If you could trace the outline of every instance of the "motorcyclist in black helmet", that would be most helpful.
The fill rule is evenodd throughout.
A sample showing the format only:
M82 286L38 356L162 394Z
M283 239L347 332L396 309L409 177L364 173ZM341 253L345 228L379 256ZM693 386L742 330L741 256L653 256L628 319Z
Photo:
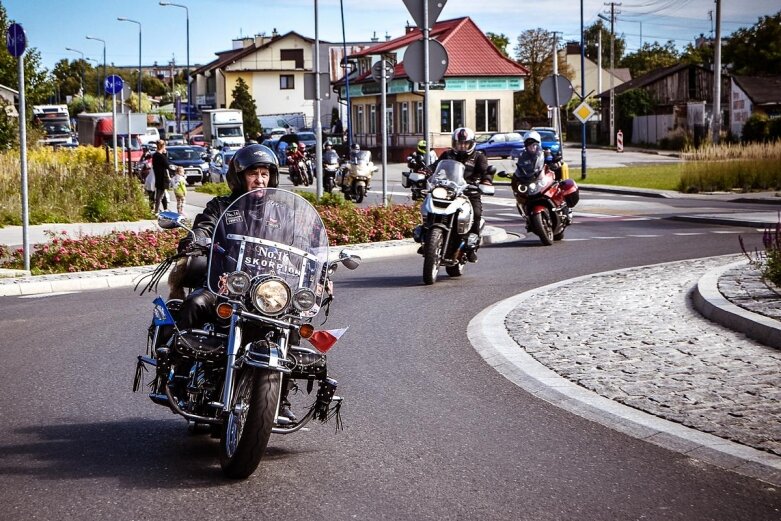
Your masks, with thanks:
M276 156L272 150L265 146L257 144L248 144L235 153L230 163L225 179L232 192L227 196L218 196L209 201L203 211L195 217L192 229L195 237L189 236L181 241L178 248L180 252L193 248L197 249L199 239L210 238L221 216L232 202L245 193L261 188L277 188L279 180L278 164ZM178 329L200 328L205 322L214 322L214 307L218 297L205 286L205 262L199 263L203 271L199 287L183 298L177 323ZM188 258L174 267L169 278L172 299L177 285L185 278L191 280L199 275L188 272ZM290 410L290 405L286 398L288 387L283 381L283 392L279 414L295 422L295 416ZM291 343L298 340L291 338Z
M475 150L476 143L475 134L470 128L460 127L455 130L452 135L452 148L446 151L439 157L439 161L446 159L456 160L464 164L465 168L464 178L468 183L493 185L493 175L489 167L487 158L483 152ZM470 233L475 234L476 240L466 241L475 246L467 248L467 259L471 262L477 262L477 256L476 252L480 244L480 224L482 213L481 193L477 190L466 193L473 207L474 219ZM431 170L436 171L436 166Z

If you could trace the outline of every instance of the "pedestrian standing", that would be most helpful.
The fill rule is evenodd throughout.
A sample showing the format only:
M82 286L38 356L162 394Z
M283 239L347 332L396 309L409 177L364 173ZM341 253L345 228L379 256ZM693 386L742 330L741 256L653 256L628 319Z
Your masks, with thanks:
M149 202L150 210L154 210L156 190L155 185L155 174L153 170L150 166L145 164L143 172L144 171L146 174L144 182L144 188L148 198Z
M170 184L170 176L169 171L171 167L167 155L165 140L159 140L157 143L157 149L152 158L152 166L155 177L155 196L154 213L157 214L160 210L161 202L164 210L167 210L167 200L166 191Z
M171 183L177 203L177 213L184 216L184 207L186 195L186 190L187 184L183 166L178 166L175 174L171 181Z

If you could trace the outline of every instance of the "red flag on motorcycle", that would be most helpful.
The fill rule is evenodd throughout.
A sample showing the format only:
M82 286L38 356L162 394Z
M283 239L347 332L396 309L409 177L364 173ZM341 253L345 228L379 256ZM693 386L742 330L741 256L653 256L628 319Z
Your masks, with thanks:
M344 329L323 330L314 332L308 339L311 344L321 353L325 353L332 348L340 337L346 332L348 328L342 328Z

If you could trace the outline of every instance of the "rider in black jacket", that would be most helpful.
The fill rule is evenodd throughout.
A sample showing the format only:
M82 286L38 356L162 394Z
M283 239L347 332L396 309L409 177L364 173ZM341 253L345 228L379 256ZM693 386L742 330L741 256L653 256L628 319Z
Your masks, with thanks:
M488 161L484 153L475 149L475 134L470 128L462 127L455 130L452 135L452 148L446 151L439 157L439 161L449 159L459 161L465 165L464 177L467 183L493 185L493 176L489 168ZM477 237L477 241L466 241L470 244L475 244L474 248L467 250L467 259L471 262L477 262L477 256L476 252L480 244L480 224L482 213L481 193L477 191L471 191L467 194L473 207L474 219L470 233L474 233Z

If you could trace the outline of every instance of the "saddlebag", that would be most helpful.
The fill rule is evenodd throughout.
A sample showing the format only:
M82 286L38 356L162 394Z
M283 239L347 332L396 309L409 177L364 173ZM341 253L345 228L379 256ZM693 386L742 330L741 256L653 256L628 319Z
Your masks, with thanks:
M570 208L576 206L579 201L579 190L574 180L572 179L566 179L560 182L560 188L564 194L565 201Z
M404 188L410 188L410 182L409 177L411 172L409 171L402 171L402 178L401 183Z

